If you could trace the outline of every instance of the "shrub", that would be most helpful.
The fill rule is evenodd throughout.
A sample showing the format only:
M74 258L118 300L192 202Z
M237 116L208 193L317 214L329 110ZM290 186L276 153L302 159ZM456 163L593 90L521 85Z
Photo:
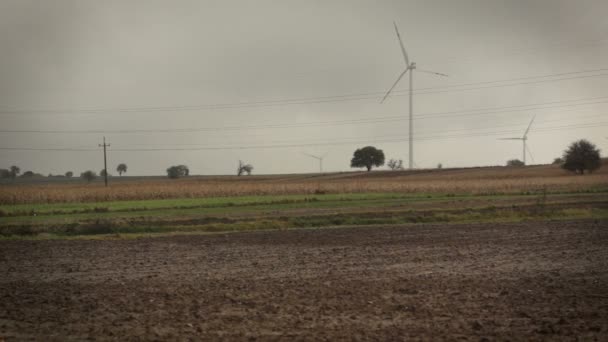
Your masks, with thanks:
M90 183L92 181L97 177L96 173L93 171L90 170L83 172L80 177Z
M169 178L174 179L180 178L180 177L189 175L189 170L187 166L183 165L178 165L176 166L172 166L166 170Z
M507 161L506 165L510 167L520 167L525 166L524 162L518 159L514 159Z

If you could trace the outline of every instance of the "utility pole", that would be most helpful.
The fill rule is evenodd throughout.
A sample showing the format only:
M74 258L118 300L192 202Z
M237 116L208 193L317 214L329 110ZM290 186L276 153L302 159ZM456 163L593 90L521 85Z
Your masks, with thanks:
M104 135L103 140L103 145L100 144L99 147L103 147L104 157L104 179L105 185L107 188L108 184L108 179L107 164L107 160L106 147L109 147L110 145L111 144L106 144L105 137Z

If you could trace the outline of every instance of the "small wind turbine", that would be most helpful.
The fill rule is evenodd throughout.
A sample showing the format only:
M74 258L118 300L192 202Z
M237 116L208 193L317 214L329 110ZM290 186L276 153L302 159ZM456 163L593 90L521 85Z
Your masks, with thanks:
M527 128L522 138L502 138L498 140L522 140L523 142L523 162L525 166L526 164L526 150L530 156L533 160L532 154L527 146L527 135L531 127L536 115L534 115Z
M400 45L406 66L404 71L399 76L395 82L385 95L381 102L382 103L386 100L389 95L406 73L411 69L409 80L409 169L413 169L414 165L413 130L413 73L417 68L415 62L410 62L400 35L399 31L395 22L394 23L395 31ZM419 69L417 70L421 72L447 77L448 75L442 73Z
M327 153L321 156L318 156L306 153L302 153L305 155L315 159L319 160L319 165L320 173L323 173L323 159L326 157Z

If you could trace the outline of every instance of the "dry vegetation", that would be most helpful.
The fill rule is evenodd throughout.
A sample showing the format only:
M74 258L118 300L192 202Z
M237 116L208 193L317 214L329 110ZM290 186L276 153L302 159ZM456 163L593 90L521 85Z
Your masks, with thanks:
M90 184L71 182L48 184L35 184L1 185L0 205L36 203L91 202L126 200L212 197L223 196L305 194L326 193L395 192L400 193L465 193L476 194L519 193L546 189L550 192L573 191L590 191L608 188L608 166L593 174L582 176L568 173L555 166L532 166L524 168L514 168L496 167L488 168L400 171L353 172L318 175L314 174L240 177L228 176L208 176L190 177L177 180L154 178L138 178L113 182L109 188L105 188L100 182Z

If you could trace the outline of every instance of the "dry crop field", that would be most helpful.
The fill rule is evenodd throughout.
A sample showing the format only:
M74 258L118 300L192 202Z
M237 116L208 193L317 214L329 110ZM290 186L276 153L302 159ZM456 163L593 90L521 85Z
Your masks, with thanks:
M113 177L110 187L105 188L100 180L90 184L81 181L55 182L46 184L34 183L4 183L0 185L0 205L31 204L36 203L95 202L129 200L141 200L230 196L246 196L333 193L426 193L509 194L543 190L550 192L591 191L602 188L608 188L608 167L605 166L592 175L578 176L567 172L554 165L544 165L521 168L493 167L460 169L405 171L350 172L342 173L293 175L259 176L194 176L173 180L155 177L127 178Z

